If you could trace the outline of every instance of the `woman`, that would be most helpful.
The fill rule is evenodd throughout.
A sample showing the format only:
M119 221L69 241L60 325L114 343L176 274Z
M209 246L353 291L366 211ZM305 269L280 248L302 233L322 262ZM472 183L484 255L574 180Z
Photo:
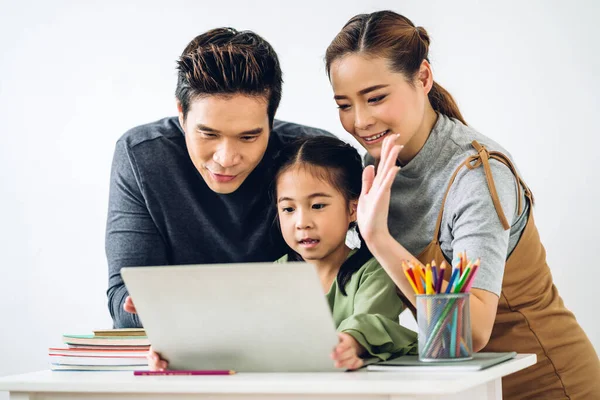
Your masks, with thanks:
M514 351L537 354L538 362L532 367L503 379L503 390L506 398L600 398L600 363L592 345L570 311L565 308L554 285L532 214L533 195L521 178L508 153L498 144L468 127L450 94L434 81L428 55L430 41L427 32L391 10L354 16L333 40L326 52L326 64L343 127L361 143L378 166L377 177L372 166L366 168L363 175L363 189L358 208L358 224L368 247L396 284L402 295L414 306L415 296L400 267L398 260L426 263L454 260L460 252L467 250L470 259L482 258L481 266L471 292L471 319L474 349L486 351Z

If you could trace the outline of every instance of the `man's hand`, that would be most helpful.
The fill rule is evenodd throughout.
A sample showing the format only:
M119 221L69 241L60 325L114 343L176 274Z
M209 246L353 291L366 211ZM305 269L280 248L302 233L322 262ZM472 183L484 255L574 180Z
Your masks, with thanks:
M153 371L164 371L168 366L168 362L162 359L161 359L159 354L153 351L152 347L150 347L149 352L147 356L148 361L149 369Z
M365 350L352 336L346 333L338 333L339 340L338 344L330 356L334 361L334 366L337 368L344 368L352 370L357 369L363 366L363 359L359 357Z
M137 314L136 309L130 296L127 296L125 301L123 307L125 311L130 313Z

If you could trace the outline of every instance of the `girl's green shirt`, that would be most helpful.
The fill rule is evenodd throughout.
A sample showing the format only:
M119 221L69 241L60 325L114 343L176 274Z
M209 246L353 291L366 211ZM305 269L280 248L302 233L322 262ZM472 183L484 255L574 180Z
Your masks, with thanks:
M404 310L404 305L396 292L396 286L375 258L371 258L357 271L352 276L345 287L346 297L341 292L336 278L326 295L337 331L349 334L361 344L371 356L384 360L406 354L417 354L417 334L399 324L399 314ZM286 255L275 262L282 263L289 261ZM349 253L348 258L352 257L357 250L353 250Z

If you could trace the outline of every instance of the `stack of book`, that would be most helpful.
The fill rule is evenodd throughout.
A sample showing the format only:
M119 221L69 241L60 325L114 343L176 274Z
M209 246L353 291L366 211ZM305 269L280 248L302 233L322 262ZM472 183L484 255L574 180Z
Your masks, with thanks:
M150 346L149 341L143 329L112 329L94 331L94 335L73 335L67 334L63 335L63 341L67 347L49 349L49 354L51 370L60 371L111 371L148 370L147 354Z

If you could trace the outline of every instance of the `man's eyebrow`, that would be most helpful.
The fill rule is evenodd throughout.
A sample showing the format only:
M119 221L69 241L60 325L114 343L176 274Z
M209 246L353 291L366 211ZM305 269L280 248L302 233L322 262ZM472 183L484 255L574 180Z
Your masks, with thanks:
M258 127L256 128L238 133L238 136L257 135L263 132L264 129L262 127ZM203 131L213 133L221 133L220 131L203 124L198 123L196 126L197 129Z
M378 85L374 85L363 89L358 92L359 95L364 95L373 91L390 86L387 84L380 84ZM334 98L336 100L347 99L347 96L343 95L335 95Z
M196 126L197 129L200 130L213 133L219 133L221 132L217 130L205 125L198 123Z
M257 135L263 132L263 128L262 127L258 127L250 130L244 131L238 134L238 136Z
M334 197L329 194L321 192L316 192L318 193L313 193L306 197L309 199L312 199L316 197L325 197L330 198ZM294 199L290 197L281 197L278 200L278 204L279 202L288 201L294 201Z

